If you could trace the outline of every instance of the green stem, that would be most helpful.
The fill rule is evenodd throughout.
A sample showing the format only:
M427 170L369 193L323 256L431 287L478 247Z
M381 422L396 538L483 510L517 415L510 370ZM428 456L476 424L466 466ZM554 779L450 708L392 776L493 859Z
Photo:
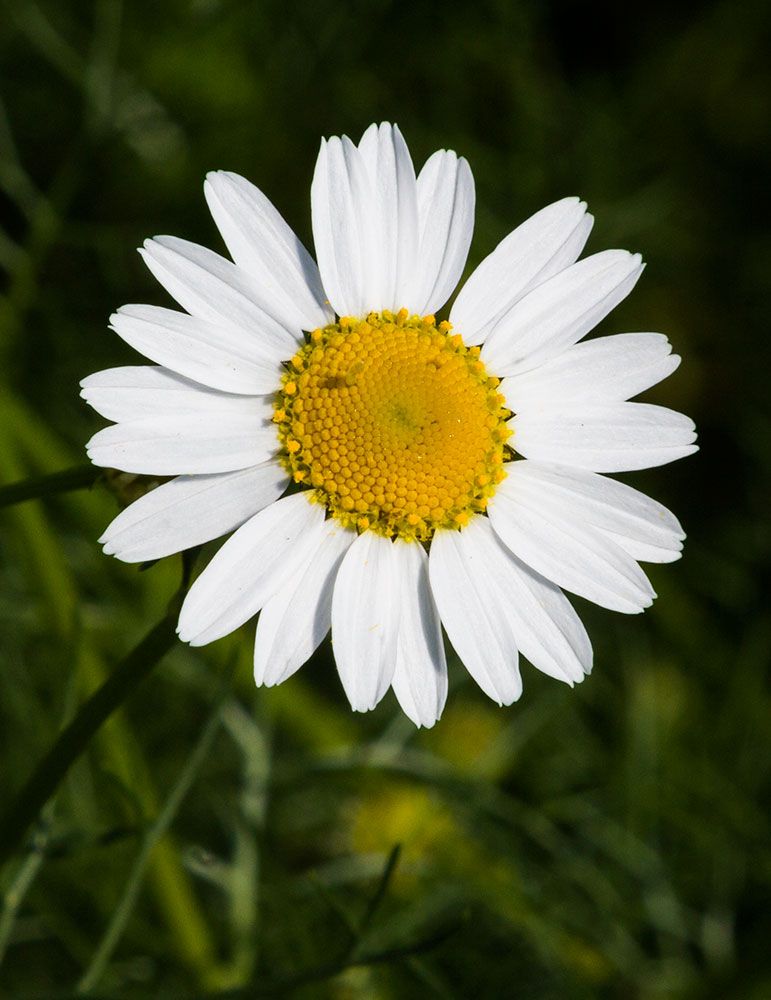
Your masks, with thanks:
M133 865L122 897L114 911L112 917L88 968L81 978L76 989L79 994L88 994L103 976L112 955L124 931L137 900L153 850L168 830L180 806L208 755L221 722L220 711L225 693L224 687L193 751L190 755L159 814L143 835L141 846Z
M56 493L66 492L92 486L103 473L103 470L92 465L83 465L42 476L31 478L0 487L0 507L4 507Z
M259 981L244 986L196 997L195 1000L254 1000L258 997L287 997L302 987L327 981L353 968L393 964L430 952L458 933L462 925L459 919L443 926L424 939L401 946L396 946L379 951L364 953L354 958L331 961L295 974L272 978L264 977Z
M191 994L191 1000L254 1000L258 998L287 998L305 986L317 986L353 968L395 964L423 955L439 947L462 930L464 921L457 919L440 928L429 936L416 942L379 951L365 953L354 959L331 961L294 974L273 977L265 976L259 980L242 986L204 994ZM83 993L39 995L39 1000L82 1000ZM118 996L129 998L127 994L97 994L91 993L88 1000L117 1000Z
M4 863L21 842L29 826L33 823L76 759L83 753L94 734L111 714L124 702L140 682L172 647L176 639L175 626L178 608L175 599L166 617L159 622L80 708L72 721L60 734L8 808L0 822L0 866Z
M2 910L0 914L0 963L1 965L11 937L19 910L26 894L38 873L44 861L48 837L47 823L45 829L39 829L32 843L30 852L24 860L4 895Z

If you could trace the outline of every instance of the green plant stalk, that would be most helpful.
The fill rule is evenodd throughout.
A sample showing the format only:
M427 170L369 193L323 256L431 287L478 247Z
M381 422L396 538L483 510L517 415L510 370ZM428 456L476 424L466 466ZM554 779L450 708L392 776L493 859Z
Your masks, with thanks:
M2 909L0 913L0 964L2 964L18 913L25 896L42 866L45 856L45 848L47 840L47 830L41 830L36 837L31 850L23 862L4 895Z
M180 860L180 852L171 832L167 832L157 839L148 861L148 876L149 886L168 927L178 956L203 983L214 965L215 949L199 901L194 892L190 876ZM126 784L135 789L146 815L157 816L160 810L157 791L142 751L126 723L123 713L117 712L109 719L99 734L100 752L109 760L110 766ZM101 661L89 650L84 650L82 665L89 684L95 688L105 681Z
M33 477L0 487L0 508L39 498L92 486L103 473L102 469L89 464L75 467L46 475Z
M113 952L125 929L138 897L148 865L154 850L170 827L182 801L192 785L209 752L220 725L220 707L225 694L224 689L194 748L157 817L145 833L130 873L123 896L112 917L88 968L84 973L77 987L78 993L88 994L103 976Z
M53 796L42 809L38 826L32 839L31 848L11 878L7 887L3 887L2 906L0 913L0 965L2 965L15 926L16 920L26 895L40 871L45 860L56 803ZM62 727L72 715L75 695L75 674L71 674L66 688L63 709Z
M129 696L141 681L173 646L176 640L175 626L178 610L176 598L167 614L119 665L111 675L80 708L71 722L60 734L7 809L0 823L0 866L17 849L30 825L35 821L44 805L55 791L76 759L83 753L93 736L105 721Z
M29 567L31 580L35 589L41 596L52 627L60 641L70 644L75 616L75 597L76 587L62 548L45 517L43 509L39 505L32 504L8 512L5 517L13 531L13 542ZM13 404L12 394L7 393L0 400L0 479L17 479L25 470L25 461L20 451L17 433L16 408ZM0 488L0 498L4 491Z

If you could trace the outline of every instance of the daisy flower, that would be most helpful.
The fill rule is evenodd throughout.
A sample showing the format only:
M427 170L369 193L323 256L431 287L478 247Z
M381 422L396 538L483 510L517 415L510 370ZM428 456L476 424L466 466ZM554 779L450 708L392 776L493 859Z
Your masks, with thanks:
M656 596L637 561L664 562L679 558L684 535L675 517L657 502L604 474L664 464L695 451L692 420L660 406L628 400L670 374L679 362L664 335L643 331L580 341L632 290L643 268L640 256L611 249L578 260L593 224L583 201L568 197L540 211L508 235L463 284L445 322L434 318L455 289L465 265L474 222L474 185L468 162L451 151L436 151L416 176L407 146L396 125L370 126L357 147L346 137L323 140L310 191L316 263L265 195L241 176L216 171L205 180L205 197L232 259L169 235L148 240L140 251L148 267L183 310L127 304L110 317L113 331L156 364L106 370L83 380L83 397L113 424L92 437L87 451L94 464L170 479L123 510L103 534L104 551L130 563L156 559L233 532L188 591L178 622L180 639L199 646L228 634L259 613L254 652L255 682L276 685L297 671L331 630L335 659L344 690L354 710L372 710L391 686L405 713L418 725L433 726L446 702L447 672L442 629L475 681L499 705L521 696L520 654L539 670L572 685L592 668L591 641L562 588L616 612L639 613Z

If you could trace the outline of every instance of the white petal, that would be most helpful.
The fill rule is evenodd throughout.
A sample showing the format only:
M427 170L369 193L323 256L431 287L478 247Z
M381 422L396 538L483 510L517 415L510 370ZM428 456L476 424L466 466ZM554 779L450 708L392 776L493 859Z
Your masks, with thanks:
M506 397L508 407L517 413L525 409L548 409L569 402L618 402L627 400L669 376L679 365L681 357L671 354L671 346L664 335L653 333L631 333L594 339L574 345L533 370L504 379L500 389Z
M257 466L232 473L179 477L156 488L130 505L113 520L101 538L105 552L127 562L139 562L159 558L198 545L232 531L254 514L278 498L286 487L288 475L275 460L270 460Z
M429 563L431 589L444 627L455 650L471 675L485 693L499 704L510 704L521 696L522 684L518 666L518 648L510 618L509 598L488 561L484 548L477 544L480 518L474 520L462 531L441 530L436 532L431 544Z
M415 311L402 295L415 273L418 232L417 188L413 164L406 144L397 126L384 123L379 126L373 125L366 131L359 145L359 153L366 166L371 194L369 209L370 220L361 239L367 242L367 252L373 262L366 294L370 310L379 311L386 309L396 312L403 306ZM366 210L362 205L362 217Z
M397 654L398 608L398 563L391 540L367 530L352 545L344 558L335 583L332 604L332 638L336 663L343 686L353 709L357 711L366 711L375 707L391 684Z
M621 534L609 530L601 529L605 535L637 561L655 563L667 563L677 561L682 556L682 543L678 542L676 546L662 546L646 541L631 537L625 533Z
M217 254L196 244L172 236L161 236L146 241L140 253L151 272L181 306L194 316L212 323L233 325L246 336L258 336L266 345L286 359L292 356L302 341L301 330L291 326L291 319L272 315L260 290L244 270Z
M396 540L394 544L398 561L399 593L399 626L396 663L392 683L393 690L405 714L418 726L432 727L441 714L447 697L447 669L439 616L432 594L428 574L428 558L422 545Z
M281 317L293 328L308 330L324 326L335 319L326 299L317 265L277 210L261 191L243 177L226 171L208 173L204 189L209 208L235 263L247 272L258 288L272 315Z
M514 621L520 652L541 672L570 684L581 682L586 674L591 673L593 658L592 647L587 633L579 617L561 589L535 572L515 557L511 557L510 573L507 577L511 588L509 594L515 606ZM496 538L502 554L510 558L510 553Z
M658 466L693 453L697 450L694 423L683 414L652 404L621 402L608 404L585 404L548 415L528 412L518 414L509 422L515 432L509 443L519 454L534 460L563 464L598 472L618 472Z
M460 291L450 313L450 320L455 331L461 334L467 345L482 344L499 319L528 292L575 262L584 247L593 223L593 216L586 214L586 204L575 197L569 197L548 206L535 214L510 233L476 269Z
M326 521L316 549L307 557L307 562L262 608L257 628L254 655L254 675L256 684L270 686L283 682L306 662L325 637L330 628L333 585L340 565L345 554L358 535L354 532L346 529L331 519Z
M374 264L369 255L369 238L366 231L372 196L365 164L356 148L346 136L322 141L311 188L312 225L316 252L323 285L330 303L338 315L363 316L374 307L367 301L367 293L372 286L371 268Z
M259 464L276 452L279 444L274 425L259 412L252 414L201 413L156 417L127 421L105 428L94 435L87 445L87 452L93 464L141 474L156 475L203 474L232 471Z
M268 422L271 418L274 410L272 399L266 396L249 397L242 395L225 393L205 387L164 368L155 366L129 366L105 370L94 374L81 381L81 396L105 418L120 421L206 413L248 417L257 415Z
M592 472L563 466L527 461L506 464L507 478L498 489L505 494L533 496L533 487L538 489L541 509L551 508L556 504L569 510L573 521L594 526L610 538L636 559L654 562L668 562L679 558L685 535L676 517L665 506L627 485Z
M304 491L277 501L255 515L238 529L225 543L189 590L180 613L178 631L181 639L196 646L205 644L230 633L254 615L294 574L299 572L324 531L324 507L310 502Z
M480 356L491 372L500 377L529 370L575 343L601 321L632 289L643 269L640 256L620 250L607 250L579 261L532 290L496 323L485 340Z
M480 686L496 700L508 703L500 691L509 673L516 673L516 684L507 701L514 700L522 690L515 658L517 647L538 670L570 683L580 681L591 668L591 646L583 625L561 590L518 560L500 541L486 517L476 517L461 532L437 532L433 540L430 557L431 583L445 629L460 656Z
M430 157L418 176L417 182L420 240L416 266L410 281L406 285L403 305L413 313L421 315L434 314L446 302L460 279L466 261L474 227L475 194L473 176L466 160L458 157L453 151L439 150Z
M517 475L518 466L528 466L528 462L514 462L508 476L488 505L488 514L493 527L506 546L521 560L545 578L601 606L624 613L637 613L651 604L655 595L646 577L633 558L594 526L585 522L570 504L535 479Z
M225 391L249 394L269 393L277 389L282 371L280 361L286 359L286 352L271 340L261 340L255 329L244 329L223 321L211 322L174 310L148 305L126 305L110 317L111 328L127 343L150 359L202 384Z

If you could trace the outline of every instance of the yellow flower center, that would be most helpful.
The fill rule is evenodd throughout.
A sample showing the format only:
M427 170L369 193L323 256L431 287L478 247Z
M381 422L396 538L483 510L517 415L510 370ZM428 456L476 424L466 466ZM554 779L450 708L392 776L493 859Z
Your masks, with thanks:
M499 380L487 375L477 347L467 348L459 335L452 335L449 323L437 324L433 316L410 317L404 309L396 316L386 312L359 320L343 317L338 323L311 332L308 342L289 363L274 415L283 447L281 456L296 483L307 484L332 515L348 527L427 542L436 529L463 526L472 514L481 513L503 477L509 413L498 390Z

